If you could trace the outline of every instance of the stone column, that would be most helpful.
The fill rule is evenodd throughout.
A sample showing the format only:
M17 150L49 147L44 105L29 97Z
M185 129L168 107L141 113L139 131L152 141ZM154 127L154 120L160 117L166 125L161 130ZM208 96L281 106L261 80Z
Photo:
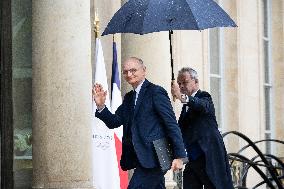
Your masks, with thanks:
M239 91L238 80L240 73L239 74L238 53L238 40L237 36L238 32L238 28L228 28L230 27L222 29L223 34L222 45L223 59L224 65L223 63L224 68L223 72L224 80L224 92L223 90L224 96L224 104L223 108L224 108L223 128L223 132L234 130L239 130ZM222 6L230 16L236 23L238 26L237 7L237 0L232 0L228 1L226 0L222 0ZM239 149L239 145L238 138L230 136L224 138L228 151L236 151Z
M64 188L68 189L75 188L92 188L91 136L91 88L92 84L91 71L91 40L90 1L74 0L37 0L32 2L33 6L32 30L33 40L32 56L33 78L33 86L32 90L33 94L33 188Z
M283 105L284 103L284 87L283 83L284 79L284 25L284 1L271 1L272 11L271 25L272 31L272 48L271 52L273 68L272 70L273 76L273 86L274 90L272 100L273 98L273 107L272 111L274 112L274 124L275 136L274 138L278 139L282 139L284 135L284 127L283 129L284 121L283 113L284 109ZM279 145L275 145L275 151L277 156L284 159L284 148Z
M245 134L255 133L249 137L253 140L259 140L261 137L261 132L255 132L260 130L263 126L264 121L260 118L263 111L261 109L262 107L260 103L262 98L263 87L263 82L262 75L263 71L261 61L262 59L261 54L260 37L259 28L261 28L261 21L257 11L250 11L253 10L260 10L260 1L247 1L243 0L241 1L237 1L238 11L237 16L238 26L237 30L238 42L238 88L238 95L239 103L238 107L239 115L239 131ZM240 145L247 144L243 141L241 141Z
M121 0L92 0L94 4L93 8L93 12L97 12L100 22L100 35L101 35L112 17L115 13L121 6ZM113 35L109 34L110 35L101 36L100 37L102 45L105 63L108 82L109 91L111 91L111 79L112 71L113 51L112 47L113 45ZM119 34L115 34L114 37L114 41L116 42L117 52L117 58L119 66L119 70L120 70L121 50L121 35ZM94 44L93 47L92 52L95 52L95 46ZM93 43L95 44L95 40L93 35ZM94 19L95 18L92 18L92 23ZM94 17L94 14L90 15ZM94 55L92 59L95 59ZM95 63L95 60L91 61Z
M165 88L170 93L171 72L170 68L170 52L169 45L170 47L169 41L168 32L159 32L157 33L153 33L144 35L128 34L122 34L121 41L122 48L122 52L121 56L123 61L129 57L133 56L141 58L146 66L147 75L147 79ZM124 81L122 86L125 92L131 89L130 85L129 85Z
M250 1L240 0L242 1L236 1L237 7L237 22L238 26L237 30L238 76L238 97L239 129L238 131L248 136L253 141L262 139L263 135L262 135L264 126L263 113L263 79L262 75L263 71L262 55L261 34L259 30L262 26L261 18L258 12L261 7L261 1L254 0ZM247 179L247 185L249 186L261 181L259 177L254 176ZM254 153L252 149L248 149L242 154L249 158L253 157ZM239 140L239 147L243 146L247 144L244 140ZM263 149L263 146L258 146L262 149Z

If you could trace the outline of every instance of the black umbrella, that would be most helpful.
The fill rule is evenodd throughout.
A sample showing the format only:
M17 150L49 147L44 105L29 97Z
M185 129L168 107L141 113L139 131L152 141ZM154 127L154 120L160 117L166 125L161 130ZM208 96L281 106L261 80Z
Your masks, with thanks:
M165 31L169 31L171 60L172 76L172 80L174 80L172 52L171 38L172 30L200 30L217 27L237 27L234 22L229 16L217 3L212 0L129 0L116 12L108 24L102 35L121 33L128 33L141 34L141 35L154 32Z

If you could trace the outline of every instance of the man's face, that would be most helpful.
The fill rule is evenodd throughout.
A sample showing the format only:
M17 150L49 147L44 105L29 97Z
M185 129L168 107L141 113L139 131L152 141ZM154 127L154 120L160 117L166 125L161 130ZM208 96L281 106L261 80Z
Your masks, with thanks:
M145 76L146 72L145 67L142 66L138 61L139 60L133 59L127 59L123 65L123 74L126 81L135 88L145 79Z
M178 75L177 82L180 88L181 93L185 94L189 96L193 94L194 92L198 90L198 84L195 80L191 78L190 74L188 72L184 72L184 73Z

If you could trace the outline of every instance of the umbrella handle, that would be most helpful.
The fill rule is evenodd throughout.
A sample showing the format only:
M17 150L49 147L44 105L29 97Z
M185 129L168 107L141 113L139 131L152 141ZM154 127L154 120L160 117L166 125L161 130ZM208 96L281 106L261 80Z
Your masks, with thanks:
M171 65L171 70L172 80L171 85L175 80L173 68L173 63L172 48L172 37L173 31L171 30L169 30L169 34L170 46L170 51ZM174 103L176 100L176 96L172 96Z
M175 102L177 98L175 95L172 95L172 99L174 103ZM175 79L172 79L171 83L171 87L175 81Z
M170 46L170 51L171 65L171 70L172 80L175 80L173 68L173 63L172 48L172 37L173 31L171 30L169 30L169 34Z

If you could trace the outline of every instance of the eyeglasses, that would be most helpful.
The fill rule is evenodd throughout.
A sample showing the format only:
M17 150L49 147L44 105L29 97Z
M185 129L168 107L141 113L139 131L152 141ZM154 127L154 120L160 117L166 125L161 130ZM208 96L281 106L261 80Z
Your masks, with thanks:
M123 72L123 75L128 75L128 73L129 71L132 75L136 73L138 70L134 68L127 70L123 70L122 74Z

